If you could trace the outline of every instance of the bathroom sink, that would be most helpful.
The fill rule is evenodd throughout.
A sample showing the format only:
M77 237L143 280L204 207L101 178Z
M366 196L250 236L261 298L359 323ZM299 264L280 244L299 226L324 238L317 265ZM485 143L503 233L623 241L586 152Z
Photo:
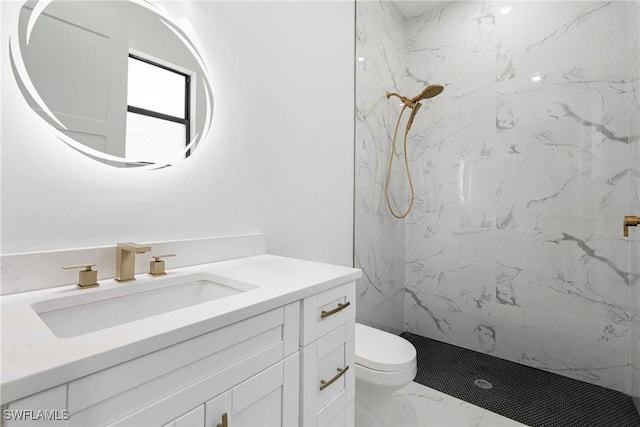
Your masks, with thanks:
M256 288L255 286L243 284L221 284L216 277L208 273L196 273L175 277L155 278L142 282L138 281L125 284L120 284L108 289L98 289L92 292L84 291L75 295L42 301L32 304L33 309L55 335L60 338L73 337L169 312L234 295Z

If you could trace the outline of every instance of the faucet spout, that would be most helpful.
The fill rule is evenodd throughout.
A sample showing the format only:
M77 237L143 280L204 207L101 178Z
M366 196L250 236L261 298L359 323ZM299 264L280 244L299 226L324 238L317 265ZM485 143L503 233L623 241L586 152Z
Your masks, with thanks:
M128 242L124 243L118 243L116 246L116 274L115 279L120 282L135 280L135 255L138 254L147 252L151 250L151 245L144 245Z

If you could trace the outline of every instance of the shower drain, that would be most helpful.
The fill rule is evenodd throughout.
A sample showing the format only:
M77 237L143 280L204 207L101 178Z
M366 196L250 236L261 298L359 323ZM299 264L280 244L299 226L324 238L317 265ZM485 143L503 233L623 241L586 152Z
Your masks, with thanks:
M492 389L492 384L489 382L483 379L476 379L474 382L475 385L482 389L489 390L487 389Z

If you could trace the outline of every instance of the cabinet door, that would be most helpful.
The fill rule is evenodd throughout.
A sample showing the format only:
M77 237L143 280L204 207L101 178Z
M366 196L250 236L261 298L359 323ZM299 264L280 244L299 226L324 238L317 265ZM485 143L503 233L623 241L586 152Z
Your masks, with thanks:
M297 425L298 415L298 398L297 394L298 388L299 356L297 352L295 354L241 383L229 391L207 402L205 412L206 416L205 427L219 427L259 426L263 427L274 426Z
M223 421L226 417L226 424L230 424L231 419L232 395L232 391L230 390L205 403L205 427L217 427L219 424L224 427L227 427Z
M283 363L281 362L271 367L238 385L231 390L211 400L206 403L206 427L249 426L259 425L263 427L282 425L282 395L283 373Z

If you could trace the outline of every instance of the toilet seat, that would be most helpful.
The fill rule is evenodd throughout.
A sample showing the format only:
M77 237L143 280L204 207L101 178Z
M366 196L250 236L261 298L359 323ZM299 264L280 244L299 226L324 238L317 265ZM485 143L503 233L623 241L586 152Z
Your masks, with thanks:
M355 360L356 364L375 371L390 372L410 371L416 368L416 351L413 345L401 337L380 330L356 323L355 328Z

